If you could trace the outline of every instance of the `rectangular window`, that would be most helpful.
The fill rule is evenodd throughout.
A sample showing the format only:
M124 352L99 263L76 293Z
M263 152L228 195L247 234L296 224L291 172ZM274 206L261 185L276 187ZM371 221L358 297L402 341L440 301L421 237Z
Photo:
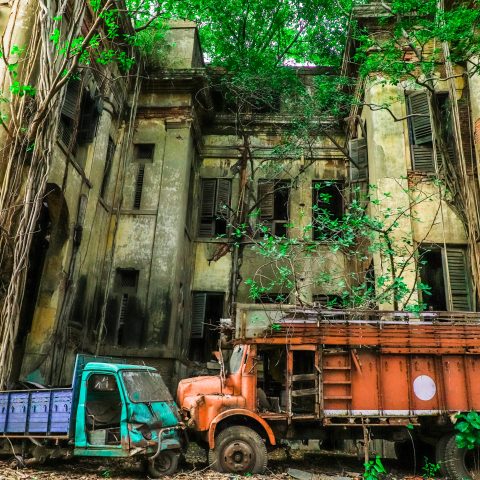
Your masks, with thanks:
M431 121L430 102L428 93L424 91L411 93L407 97L407 112L409 116L408 120L413 168L415 170L426 173L435 173L435 157L436 156L437 166L440 169L444 158L438 146L434 157L432 124ZM433 100L437 103L442 118L443 132L440 132L444 137L449 147L448 158L449 161L454 161L454 151L451 128L449 99L447 93L436 93Z
M81 81L77 80L70 80L67 85L64 99L61 111L59 131L59 138L68 149L73 149L77 143L80 145L92 142L95 136L99 118L103 108L100 96L92 93L86 89L82 89Z
M101 186L100 191L100 196L103 198L105 195L108 185L115 152L115 144L113 140L109 137L107 150L103 177Z
M260 218L262 225L273 235L280 236L286 236L289 217L289 206L290 182L286 181L281 181L259 180L258 184L257 203L260 210Z
M138 167L137 175L136 179L134 196L133 209L140 209L141 205L144 177L145 169L145 165L141 164Z
M430 287L430 295L422 291L422 301L426 304L429 309L441 311L443 310L464 311L469 311L473 309L473 304L471 290L471 285L466 255L466 250L459 248L441 248L434 246L430 247L422 247L419 251L419 259L421 263L420 270L420 278L422 282Z
M143 161L152 162L154 157L155 144L149 143L138 143L134 145L134 161Z
M192 315L191 334L190 351L189 358L194 361L207 362L212 358L212 352L219 349L218 343L220 336L220 319L223 315L224 301L224 293L193 292L192 301Z
M67 85L60 115L59 136L60 139L67 148L72 147L74 132L78 114L77 113L80 107L81 87L80 81L76 80L70 80Z
M350 140L349 145L349 154L351 158L350 165L350 180L353 182L368 181L368 154L367 143L365 138L359 138Z
M342 308L343 304L341 295L335 294L320 294L312 296L313 303L316 308L327 309L338 309Z
M214 179L209 179L203 178L201 181L201 194L200 217L198 236L208 238L226 234L227 230L228 219L230 215L231 180L222 178Z
M313 233L312 235L314 240L323 241L330 239L338 233L340 222L343 216L344 210L343 187L343 183L334 181L317 180L312 183L312 219Z
M116 269L114 284L113 295L108 305L106 321L106 339L109 344L127 347L137 347L141 345L143 336L144 322L144 315L137 298L137 294L139 274L139 270L126 268Z
M286 294L280 293L265 293L267 294L262 294L257 298L255 299L255 303L258 304L287 304L289 299L289 295L285 293Z

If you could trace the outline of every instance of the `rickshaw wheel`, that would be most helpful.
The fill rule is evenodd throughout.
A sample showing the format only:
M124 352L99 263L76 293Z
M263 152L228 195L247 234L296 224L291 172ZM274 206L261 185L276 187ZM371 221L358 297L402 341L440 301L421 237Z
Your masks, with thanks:
M147 460L147 469L148 473L151 478L159 478L163 476L172 475L177 469L179 461L180 454L167 450L165 450L158 455L153 461Z

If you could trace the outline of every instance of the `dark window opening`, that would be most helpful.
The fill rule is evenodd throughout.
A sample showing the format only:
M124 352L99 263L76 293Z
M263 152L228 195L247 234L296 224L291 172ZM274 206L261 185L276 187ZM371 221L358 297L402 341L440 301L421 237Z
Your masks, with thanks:
M113 140L109 137L106 158L102 182L100 190L100 196L103 198L105 195L108 184L110 179L110 175L114 157L115 151L115 144Z
M344 210L344 201L342 193L343 184L339 182L323 181L313 181L312 212L313 239L321 241L330 239L339 233L340 222L343 216Z
M231 184L231 180L222 178L214 179L204 179L201 180L201 195L200 218L198 236L208 238L227 234L228 219L230 214Z
M280 181L276 182L265 180L260 180L258 184L257 202L260 210L260 217L261 223L260 234L269 233L280 237L287 236L287 232L289 216L289 208L290 182L286 181Z
M140 209L141 205L142 196L144 179L145 167L145 165L141 164L138 168L137 176L135 186L133 209Z
M191 336L189 357L192 361L203 362L209 362L212 358L212 352L219 349L220 328L220 319L223 315L224 301L224 293L216 293L194 292L192 300L192 317Z
M155 144L143 143L134 144L134 159L137 161L153 161L154 156Z
M80 110L80 116L78 129L77 144L82 145L93 142L96 132L98 123L102 109L101 99L92 95L91 93L85 90L83 93Z
M441 311L447 310L447 298L445 288L442 254L440 249L433 249L429 250L422 249L419 251L421 264L420 271L420 277L422 282L430 287L430 296L423 292L422 299L428 309Z
M279 413L286 410L287 406L286 383L286 363L287 351L285 346L277 347L259 346L258 357L259 361L257 370L258 386L264 395L258 395L259 409L266 411L273 411Z
M291 409L293 414L314 414L316 410L317 397L318 391L318 375L315 363L315 351L310 351L293 350L291 354L293 358L293 368L291 378Z
M260 304L279 304L288 303L289 294L275 293L265 293L267 294L262 294L258 297L255 299L255 303Z
M117 269L117 273L116 280L117 288L126 289L131 289L136 291L138 282L139 271L134 269Z
M95 136L99 118L102 110L102 105L101 98L93 95L87 90L82 88L80 80L70 80L67 85L64 100L61 111L59 130L59 138L69 150L74 151L76 146L92 142Z
M472 310L473 306L471 291L471 287L465 250L458 248L448 248L444 249L432 246L433 247L419 249L420 274L421 283L429 287L428 293L422 289L421 294L421 299L428 310L440 310L467 311Z
M342 308L343 304L342 300L342 296L337 294L318 294L313 296L312 301L317 308L326 309L338 309Z
M117 269L115 277L114 290L114 295L107 306L106 331L106 339L109 344L127 347L137 347L141 346L143 338L145 318L144 314L137 297L139 270L131 269Z

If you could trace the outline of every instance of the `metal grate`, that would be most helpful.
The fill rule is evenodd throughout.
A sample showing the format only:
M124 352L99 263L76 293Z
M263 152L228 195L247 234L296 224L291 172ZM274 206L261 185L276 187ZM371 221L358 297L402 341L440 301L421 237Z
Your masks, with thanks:
M143 165L139 165L136 182L135 189L133 208L136 209L140 209L142 196L144 177L145 170L145 166Z
M138 280L139 271L134 269L117 269L117 283L120 288L132 288L136 289Z

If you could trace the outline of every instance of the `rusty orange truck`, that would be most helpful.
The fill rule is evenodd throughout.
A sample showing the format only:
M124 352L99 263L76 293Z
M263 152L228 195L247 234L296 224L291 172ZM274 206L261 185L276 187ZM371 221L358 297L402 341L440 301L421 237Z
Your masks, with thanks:
M267 465L267 450L289 439L383 439L394 441L398 457L407 456L412 449L418 457L431 448L430 461L440 463L443 473L456 480L475 477L480 471L478 452L459 448L455 440L454 418L458 412L480 411L480 322L476 313L428 312L416 316L401 312L322 311L274 306L238 305L236 318L234 348L222 364L220 375L190 378L181 381L178 388L178 400L184 419L199 441L209 448L209 463L220 472L262 473Z

